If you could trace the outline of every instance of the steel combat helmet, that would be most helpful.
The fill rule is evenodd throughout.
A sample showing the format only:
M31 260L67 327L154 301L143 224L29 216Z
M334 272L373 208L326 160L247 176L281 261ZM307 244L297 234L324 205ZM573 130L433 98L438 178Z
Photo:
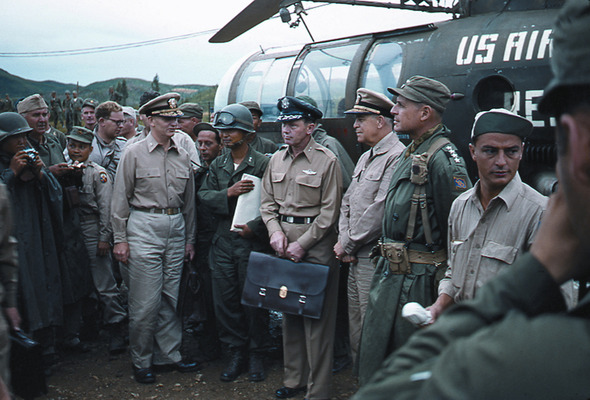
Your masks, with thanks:
M230 104L217 113L215 115L213 127L220 130L235 129L239 129L249 133L254 133L255 131L251 113L249 109L243 105L239 104Z

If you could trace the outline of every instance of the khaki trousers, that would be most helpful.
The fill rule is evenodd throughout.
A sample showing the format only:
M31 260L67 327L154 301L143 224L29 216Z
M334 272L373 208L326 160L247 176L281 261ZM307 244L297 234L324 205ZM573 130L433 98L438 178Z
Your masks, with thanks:
M182 335L181 321L176 314L180 280L183 266L185 245L184 222L182 214L172 215L151 214L138 211L131 211L127 227L127 232L130 254L128 265L129 281L129 319L130 351L133 364L138 368L147 368L154 364L158 365L174 363L181 360L180 350Z
M126 316L126 312L122 306L119 289L115 278L113 274L111 253L110 252L105 256L98 256L97 250L99 235L99 221L97 216L92 215L81 216L81 230L90 260L90 268L94 284L100 300L104 306L103 320L105 324L113 324L123 321Z
M363 322L368 303L370 288L375 269L374 265L369 258L370 245L368 249L362 249L357 254L358 263L350 263L348 282L348 307L350 340L350 344L353 361L356 364Z
M329 399L331 394L333 351L337 305L338 283L338 266L332 250L337 238L335 231L330 233L307 251L303 261L331 266L330 271L322 316L319 320L286 314L283 315L284 384L287 387L294 388L307 386L306 399ZM282 222L281 226L290 242L295 241L308 229L309 225L303 224L291 224Z

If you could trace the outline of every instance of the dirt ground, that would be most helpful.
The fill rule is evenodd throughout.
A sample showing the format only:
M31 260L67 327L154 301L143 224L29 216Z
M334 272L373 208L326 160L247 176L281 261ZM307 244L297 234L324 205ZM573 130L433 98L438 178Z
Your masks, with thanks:
M235 382L225 383L220 381L219 377L225 361L221 359L208 363L204 363L200 372L183 374L175 371L156 375L156 384L147 385L134 382L130 359L128 353L113 357L108 355L106 337L101 337L99 341L92 344L90 352L82 354L65 354L60 363L55 366L53 375L48 378L48 394L39 399L74 399L78 400L91 399L183 399L231 400L246 399L277 399L274 395L275 390L282 386L282 362L280 350L269 353L266 362L268 377L264 382L252 383L247 380L247 374L243 374ZM334 375L333 400L349 399L357 391L356 381L350 367ZM185 338L183 345L184 353L192 353L191 349L194 345L189 338ZM303 393L293 398L302 399Z

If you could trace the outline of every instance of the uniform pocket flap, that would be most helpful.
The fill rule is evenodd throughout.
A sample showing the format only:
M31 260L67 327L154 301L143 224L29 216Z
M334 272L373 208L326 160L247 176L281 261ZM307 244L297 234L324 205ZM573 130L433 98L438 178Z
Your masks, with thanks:
M321 177L316 175L299 175L295 177L295 182L301 185L316 188L320 187L321 183Z
M284 172L272 172L271 175L272 183L281 182L284 180L286 173Z
M157 168L137 168L135 174L137 178L145 178L156 177L160 177L161 174L159 169Z
M518 253L518 249L512 246L505 245L491 241L488 241L483 247L481 253L483 257L495 259L502 261L508 264L512 264L516 258Z

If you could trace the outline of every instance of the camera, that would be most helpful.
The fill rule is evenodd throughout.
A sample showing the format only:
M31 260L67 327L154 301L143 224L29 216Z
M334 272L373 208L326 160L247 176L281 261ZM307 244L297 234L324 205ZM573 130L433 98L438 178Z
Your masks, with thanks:
M39 156L39 153L33 148L26 148L28 149L24 149L27 159L27 163L30 165L34 165L36 162Z

